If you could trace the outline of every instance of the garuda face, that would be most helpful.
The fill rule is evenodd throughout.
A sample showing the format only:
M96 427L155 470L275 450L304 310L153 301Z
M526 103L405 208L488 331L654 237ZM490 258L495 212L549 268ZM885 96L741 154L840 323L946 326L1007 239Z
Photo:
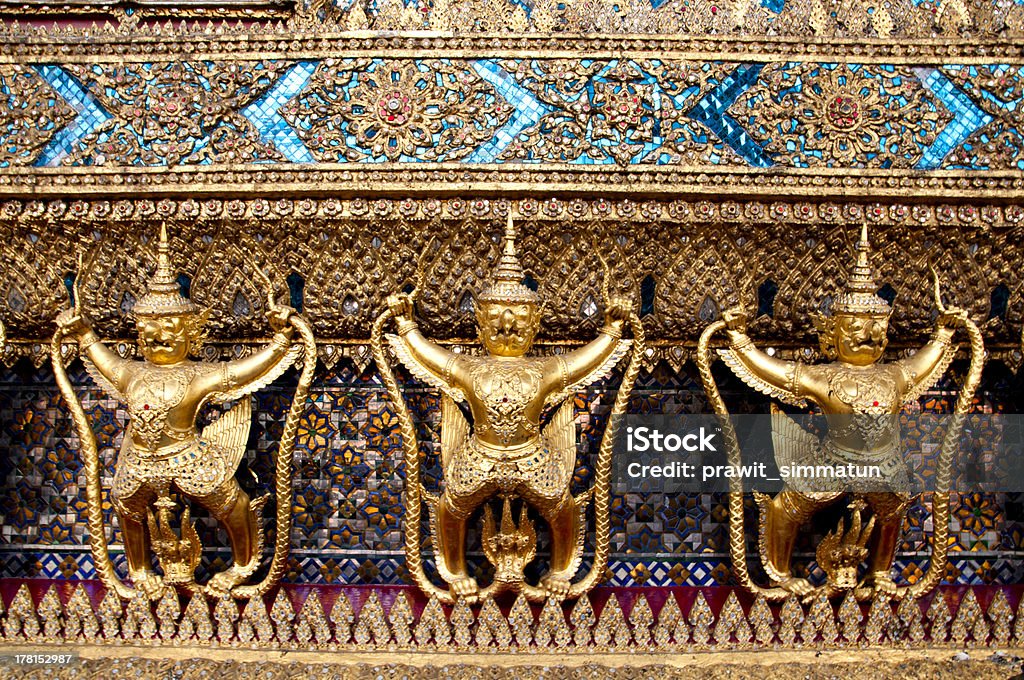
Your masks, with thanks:
M495 356L510 357L524 356L530 349L540 324L540 310L537 304L530 302L514 302L508 303L483 301L476 304L476 316L480 340L489 353Z

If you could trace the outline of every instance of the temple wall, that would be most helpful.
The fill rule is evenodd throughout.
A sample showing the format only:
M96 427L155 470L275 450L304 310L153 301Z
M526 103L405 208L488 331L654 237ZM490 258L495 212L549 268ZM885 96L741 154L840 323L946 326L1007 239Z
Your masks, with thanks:
M82 303L98 329L125 357L137 353L126 316L152 270L156 229L166 221L183 290L213 311L205 359L245 355L266 339L265 294L252 269L269 272L278 296L304 311L322 342L313 395L301 423L295 458L292 555L284 580L291 583L396 584L407 582L401 539L403 473L395 418L368 352L369 328L388 295L423 275L422 328L450 345L474 350L472 303L497 256L499 229L510 209L518 217L524 266L548 301L539 351L551 352L589 339L600 323L600 252L611 261L613 289L636 299L652 346L629 410L638 413L708 412L692 358L697 335L726 308L743 303L751 312L751 335L783 356L811 361L821 358L808 313L827 307L844 280L860 223L871 224L879 278L895 301L890 359L924 342L936 315L927 272L931 263L942 273L949 303L966 307L982 325L991 357L973 409L994 413L1020 412L1024 241L1024 66L1020 4L890 3L889 24L853 3L693 3L668 2L591 12L554 4L469 3L466 15L438 2L420 17L392 4L302 6L295 14L262 5L237 26L211 13L217 24L162 25L171 12L115 12L105 29L40 13L0 33L0 318L7 330L0 387L0 577L75 579L95 577L84 531L84 486L76 439L47 365L52 323L77 273ZM634 494L613 497L610 586L730 584L724 499L716 494ZM1021 494L964 494L952 502L950 584L1011 584L1021 582L1024 523ZM295 375L260 392L242 480L252 490L271 488L270 461ZM69 348L64 360L100 437L108 487L126 421L125 408L96 389ZM576 395L581 489L617 379ZM903 583L915 580L928 556L929 507L918 502L908 516L896 566ZM404 375L428 454L428 484L437 484L438 394ZM963 355L950 376L907 410L949 411L964 370ZM727 402L738 411L767 411L768 401L721 372ZM212 521L200 518L205 570L228 556ZM815 535L809 533L798 548L808 565Z

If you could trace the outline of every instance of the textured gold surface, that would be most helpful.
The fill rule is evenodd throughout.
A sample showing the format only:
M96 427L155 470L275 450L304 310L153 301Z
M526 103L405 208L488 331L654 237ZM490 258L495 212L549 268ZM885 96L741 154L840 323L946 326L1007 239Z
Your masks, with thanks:
M966 308L982 325L990 352L1017 367L1024 298L1024 275L1021 271L1024 210L1016 205L941 202L870 204L843 201L566 199L548 198L266 199L42 201L10 201L0 205L0 312L8 332L7 363L21 356L46 359L40 340L53 332L51 322L63 304L64 274L76 271L78 253L91 253L97 263L79 285L97 330L127 357L136 353L133 333L121 313L125 300L138 299L155 261L151 237L162 218L172 219L172 247L197 304L214 309L209 328L208 358L230 357L238 340L248 344L266 335L264 296L253 282L256 268L273 273L277 296L285 295L284 277L291 272L305 280L304 312L323 344L320 357L330 366L345 354L364 367L369 362L368 331L387 294L411 282L421 261L425 277L436 284L423 292L420 304L424 332L449 344L468 344L475 334L472 315L464 303L484 287L485 272L498 256L499 226L510 209L518 213L525 272L541 283L541 294L562 302L545 311L539 342L583 340L596 330L600 320L585 312L597 308L599 267L590 242L605 243L617 292L633 289L648 275L653 281L653 312L643 318L651 347L650 364L663 359L677 368L688 360L700 331L724 309L739 303L749 310L752 334L810 361L819 355L807 318L841 283L844 262L856 238L856 225L865 219L872 225L878 283L892 285L897 295L890 355L910 346L931 326L932 300L925 284L929 262L945 275L948 303ZM772 316L754 316L759 286L770 278L779 286ZM1005 285L1009 294L1005 316L988 318L993 289ZM260 171L259 182L279 183L276 171Z
M959 679L966 675L981 680L1002 680L1021 668L1015 649L989 651L965 661L956 661L952 649L913 650L801 651L717 652L680 655L594 655L575 663L555 654L535 654L530 656L468 653L448 654L344 654L291 652L286 655L251 653L252 660L238 661L229 654L193 647L157 650L134 647L115 649L82 647L71 648L81 653L83 661L67 667L32 671L0 663L0 678L91 678L99 676L153 678L178 677L221 677L229 680L256 677L278 680L326 677L358 680L368 677L396 677L428 680L441 676L457 680L483 677L499 679L538 678L690 678L699 673L701 678L718 679L755 676L766 679L798 677L812 679L841 677ZM37 651L33 648L10 648L12 653Z
M5 0L6 11L29 16L71 16L85 14L114 20L117 30L130 31L154 19L285 19L290 30L318 28L355 33L417 31L432 37L439 35L502 35L532 33L578 33L687 35L706 38L741 35L870 40L943 36L948 42L969 37L1018 36L1024 29L1024 12L1016 5L950 0L939 5L916 4L908 0L895 0L882 4L868 0L811 0L788 2L773 11L758 3L736 0L685 2L670 0L655 7L638 0L622 3L600 0L596 2L537 0L528 13L522 6L502 0L482 0L418 2L407 5L399 0L382 0L373 4L361 0L342 6L322 0L303 1L290 4L272 0L223 0L199 3L146 0L132 4L132 12L126 12L124 1L76 0L60 5L47 5L41 0ZM167 32L175 30L168 21Z

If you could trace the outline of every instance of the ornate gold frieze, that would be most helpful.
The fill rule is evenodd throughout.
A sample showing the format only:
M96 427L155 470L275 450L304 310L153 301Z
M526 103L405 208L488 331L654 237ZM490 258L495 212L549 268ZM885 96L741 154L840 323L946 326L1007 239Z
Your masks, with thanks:
M213 168L178 166L169 172L164 168L9 168L0 170L0 198L25 199L32 197L59 199L73 195L101 200L125 196L145 197L155 203L169 196L186 195L197 201L219 200L231 195L298 202L311 194L331 194L341 199L378 198L406 195L434 195L441 199L454 196L499 198L524 194L540 196L551 194L591 199L602 196L612 199L720 198L747 199L816 200L957 201L1019 202L1024 195L1024 179L1018 170L995 170L983 173L944 169L924 174L913 170L809 169L783 169L767 172L763 169L655 166L604 167L582 170L576 165L559 164L538 166L507 164L483 167L418 163L407 166L381 165L316 169L251 165Z
M729 58L760 63L788 59L850 60L856 63L894 63L939 65L948 58L967 63L1019 61L1024 51L1018 42L991 36L958 41L935 37L898 41L851 39L784 38L775 36L729 36L530 34L517 35L461 36L444 33L389 32L378 33L295 30L277 21L260 27L237 23L180 22L148 27L119 29L107 23L82 29L71 25L55 30L30 23L6 22L0 26L0 63L42 63L65 60L89 63L108 59L111 53L122 55L128 63L176 59L329 58L372 58L387 54L392 57L409 58L446 54L469 58L516 56L562 56L648 58L702 59Z
M619 196L854 197L894 200L1016 200L1024 194L1019 116L1021 53L1017 42L800 41L751 38L692 40L670 37L527 36L476 38L429 35L305 34L289 29L210 32L195 26L164 32L98 30L87 38L6 26L0 33L0 80L9 110L1 129L0 196L161 196L372 197L407 194L451 196L559 193L610 197Z
M897 301L893 342L897 351L930 326L933 300L922 287L930 263L945 274L950 304L965 307L982 325L987 344L1013 363L1019 362L1019 329L1024 313L1024 283L1020 269L1024 208L1010 204L863 204L850 202L593 200L537 199L362 199L13 201L0 204L0 318L6 325L9 340L6 361L41 350L32 346L52 332L52 321L66 300L65 278L77 269L78 254L91 253L98 263L79 283L83 301L104 337L118 339L113 348L126 356L136 351L122 312L138 299L156 260L151 237L162 220L172 221L172 243L196 304L214 309L208 359L243 351L231 344L266 337L264 295L253 282L255 267L270 271L282 297L289 274L317 336L327 342L320 355L333 361L345 353L364 365L369 359L366 343L373 318L385 307L384 295L413 281L419 266L446 296L426 289L421 300L424 329L447 344L468 344L475 335L470 304L483 285L483 273L498 256L499 225L512 208L520 217L525 271L542 285L542 293L566 302L546 314L539 343L583 340L597 329L598 262L590 245L595 238L608 245L616 291L641 290L643 320L652 348L677 366L703 329L727 307L742 303L751 315L753 333L781 349L805 345L808 360L817 352L806 319L841 282L838 273L863 220L874 226L879 285L890 285Z
M644 0L624 2L599 2L538 0L527 5L503 0L434 1L405 3L400 0L365 1L337 4L319 0L301 0L292 5L264 0L212 0L208 2L175 3L164 0L145 0L135 3L78 0L54 7L39 0L6 0L0 7L6 14L65 16L89 14L114 21L121 30L137 30L149 22L182 18L255 20L280 17L292 31L317 27L355 32L420 31L427 34L498 35L531 33L688 35L701 38L725 35L768 35L840 39L852 38L864 41L897 38L926 38L938 35L954 40L964 37L1014 35L1024 31L1024 13L1016 3L970 2L966 0L950 0L940 3L895 0L882 4L865 0L779 0L764 3L745 0L715 0L651 2Z

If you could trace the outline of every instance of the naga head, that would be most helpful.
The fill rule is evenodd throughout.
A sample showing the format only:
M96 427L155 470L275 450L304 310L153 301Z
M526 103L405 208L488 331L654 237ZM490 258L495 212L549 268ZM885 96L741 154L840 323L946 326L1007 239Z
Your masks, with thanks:
M484 506L485 513L482 537L483 550L487 558L495 568L494 581L514 586L523 582L525 568L535 558L537 536L532 522L527 515L527 507L525 501L520 507L518 524L513 520L510 497L504 498L500 528L496 527L494 516L490 504Z
M146 292L137 302L132 310L139 336L138 343L145 359L156 365L173 365L183 361L201 346L204 334L203 329L206 319L206 313L181 294L179 284L171 268L166 225L162 225L157 255L157 269L147 288Z
M515 250L515 231L510 213L504 235L504 248L491 284L476 300L476 317L480 339L489 353L496 356L516 357L527 354L540 327L541 304L538 294L523 284L524 274Z
M177 504L168 496L161 496L153 504L157 511L151 508L147 509L147 523L154 552L164 573L165 583L185 585L194 583L194 573L199 564L202 551L202 544L191 520L189 508L185 507L180 517L180 538L171 527L172 518L176 516Z
M869 552L866 546L875 525L875 517L871 517L865 526L862 520L862 513L866 506L863 500L855 499L849 506L852 513L849 531L844 531L845 522L841 518L837 528L826 535L819 544L815 554L819 565L826 574L830 584L841 591L853 588L857 583L858 568Z
M860 240L856 244L856 259L845 289L838 296L832 306L832 315L814 314L813 319L819 335L822 352L831 359L858 366L866 366L877 362L881 357L888 343L888 323L893 310L888 302L877 294L877 288L869 261L870 247L866 223L862 228Z

